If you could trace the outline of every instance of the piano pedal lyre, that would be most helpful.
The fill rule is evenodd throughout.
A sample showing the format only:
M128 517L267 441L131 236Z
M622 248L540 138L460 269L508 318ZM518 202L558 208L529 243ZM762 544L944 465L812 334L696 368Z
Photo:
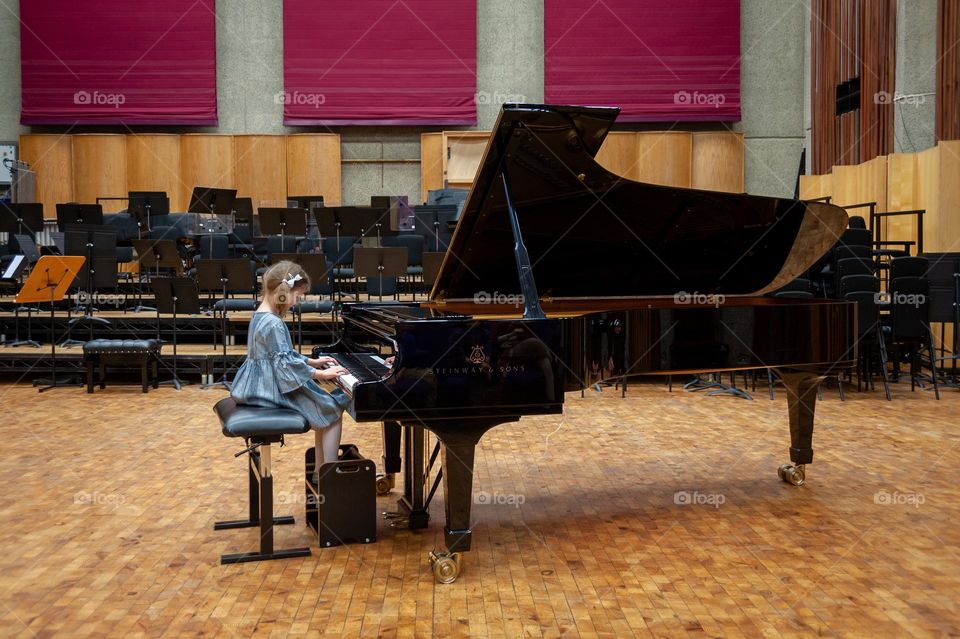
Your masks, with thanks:
M778 467L778 475L782 480L795 486L802 486L805 482L805 468L803 464L794 465L790 464L784 464Z
M376 479L376 494L380 496L388 494L392 491L396 484L395 473L380 473Z
M454 552L434 550L428 553L428 558L437 583L449 584L454 582L460 574L462 553L458 552Z

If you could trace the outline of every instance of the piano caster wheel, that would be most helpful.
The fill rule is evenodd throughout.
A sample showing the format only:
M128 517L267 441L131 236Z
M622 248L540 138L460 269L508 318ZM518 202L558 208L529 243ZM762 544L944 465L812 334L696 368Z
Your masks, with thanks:
M802 486L805 482L805 472L804 465L799 465L783 464L778 469L778 475L782 480L795 486Z
M453 553L446 551L438 551L434 550L427 554L437 583L448 584L453 583L457 578L459 574L461 566L461 553L457 552Z
M378 476L376 480L376 495L385 495L391 492L395 485L395 475L391 473Z

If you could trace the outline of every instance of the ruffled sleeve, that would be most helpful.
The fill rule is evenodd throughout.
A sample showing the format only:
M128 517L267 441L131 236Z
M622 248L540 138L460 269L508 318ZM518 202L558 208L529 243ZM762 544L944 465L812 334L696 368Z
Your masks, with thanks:
M267 340L267 352L271 359L280 393L289 393L305 385L312 380L315 369L308 364L304 356L293 350L287 330L282 321L278 317L266 334Z

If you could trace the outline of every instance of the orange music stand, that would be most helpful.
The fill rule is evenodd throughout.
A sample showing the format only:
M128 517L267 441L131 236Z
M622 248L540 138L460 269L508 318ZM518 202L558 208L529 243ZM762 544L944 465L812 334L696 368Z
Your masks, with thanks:
M47 385L39 389L40 393L52 388L68 386L79 386L83 384L58 384L56 378L56 347L54 333L54 304L63 299L67 290L85 262L85 256L62 256L49 255L40 257L15 298L15 304L50 302L50 332L52 363L52 378ZM35 380L34 385L42 384L46 380Z

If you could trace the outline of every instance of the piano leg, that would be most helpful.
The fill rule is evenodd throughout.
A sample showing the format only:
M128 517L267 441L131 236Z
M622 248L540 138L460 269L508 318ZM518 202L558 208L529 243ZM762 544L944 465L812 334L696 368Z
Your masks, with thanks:
M394 421L385 421L382 428L383 440L383 455L382 459L384 474L377 478L376 489L378 495L388 494L395 486L395 474L401 472L401 425Z
M431 427L441 441L441 458L444 493L446 524L444 530L446 550L429 552L429 558L437 583L453 583L459 574L461 563L461 553L470 550L472 541L471 514L473 499L473 481L475 449L483 433L500 422L461 423L448 430Z
M782 379L788 394L788 403L789 423L791 439L790 456L792 463L779 466L778 473L781 479L796 486L805 484L805 464L811 463L813 458L812 440L814 425L814 415L818 386L825 376L811 371L777 371L778 376Z

